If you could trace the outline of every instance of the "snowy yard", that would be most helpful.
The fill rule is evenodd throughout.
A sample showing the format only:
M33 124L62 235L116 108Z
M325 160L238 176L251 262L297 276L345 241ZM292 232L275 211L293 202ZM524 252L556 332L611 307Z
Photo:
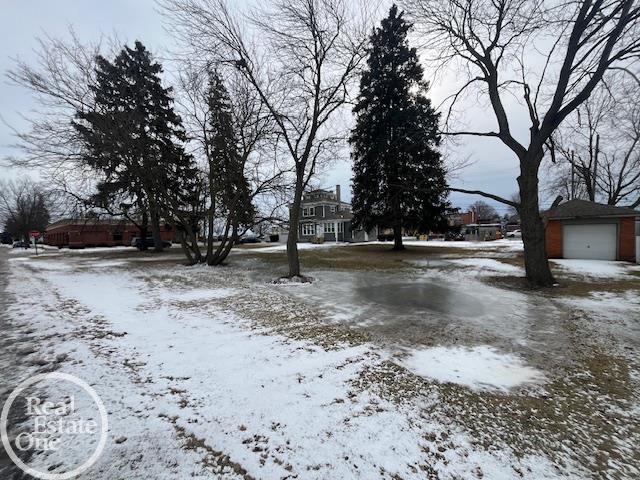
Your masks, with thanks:
M552 263L561 285L550 292L521 290L517 282L522 273L519 241L488 243L410 242L407 253L392 254L382 245L326 245L302 249L303 271L317 279L312 285L271 285L284 261L283 247L238 249L224 268L184 267L176 250L158 256L126 250L49 251L40 257L1 250L9 269L7 347L16 364L3 367L11 381L0 392L2 401L16 382L38 372L54 370L74 374L91 384L106 404L110 423L108 446L94 467L81 478L119 479L124 478L402 479L445 478L639 478L640 469L640 268L620 263L559 261ZM65 459L53 455L32 459L33 464L55 471Z

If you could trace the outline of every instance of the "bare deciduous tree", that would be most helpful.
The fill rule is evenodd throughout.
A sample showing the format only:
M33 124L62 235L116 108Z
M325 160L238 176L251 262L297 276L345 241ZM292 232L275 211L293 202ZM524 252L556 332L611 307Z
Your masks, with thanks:
M459 100L474 89L480 97L488 100L496 126L495 130L447 131L448 135L470 135L496 139L509 148L519 163L520 173L518 180L520 195L519 203L485 192L451 189L468 193L477 193L517 208L521 217L527 279L534 285L550 286L555 283L546 257L544 227L539 208L539 167L550 147L553 135L564 120L589 97L609 69L630 67L640 52L640 6L636 0L620 0L609 2L593 0L543 2L536 0L407 0L406 5L413 15L437 66L456 65L464 77L464 83L450 98L450 113ZM528 136L520 139L512 129L514 116L505 99L510 95L518 98L522 113L529 121Z
M192 145L192 152L200 161L207 186L202 208L206 226L206 254L202 255L196 241L189 241L194 263L201 261L213 265L220 264L227 256L231 247L237 240L233 234L234 229L240 234L244 233L240 228L247 230L263 222L274 219L276 210L284 204L287 188L287 177L293 172L278 157L276 148L277 138L274 134L274 125L269 112L243 75L234 70L227 71L224 83L230 98L233 128L243 174L249 188L250 201L255 205L257 215L254 221L234 228L232 216L215 203L216 192L220 189L219 180L212 175L213 149L210 126L211 111L208 105L210 66L183 60L179 79L179 96L178 101ZM221 244L214 246L217 237Z
M483 201L479 200L470 205L469 209L475 214L476 220L477 223L491 221L495 220L498 216L497 210L494 207Z
M0 184L0 219L3 223L5 231L12 235L14 239L19 238L24 241L29 241L29 232L34 230L43 232L49 222L50 216L48 194L39 184L28 178L23 178L16 181L4 182Z
M570 116L555 137L556 161L550 162L549 171L551 179L547 188L553 191L563 191L566 198L581 198L615 205L619 204L635 208L640 206L640 108L636 100L640 94L640 85L634 81L626 84L620 75L615 75L597 89L587 101Z
M36 60L33 64L17 59L13 68L6 73L9 81L31 92L36 102L37 108L24 118L28 128L22 131L13 130L18 142L14 145L22 154L7 159L12 166L37 170L48 179L51 188L67 193L76 206L83 203L80 199L87 198L93 190L95 173L82 159L82 141L71 125L78 111L90 111L94 106L94 95L90 87L95 84L95 73L96 57L104 49L103 40L96 43L82 43L74 31L70 28L68 40L47 36L37 39Z
M331 121L347 102L350 88L364 56L367 36L367 9L365 4L343 0L277 0L257 9L241 12L232 10L224 0L165 0L160 3L173 29L193 54L236 71L242 75L266 108L276 127L279 148L291 161L295 174L295 187L290 209L287 250L289 277L300 277L300 267L297 246L300 209L303 191L321 163L335 150L334 146L345 139L338 134Z

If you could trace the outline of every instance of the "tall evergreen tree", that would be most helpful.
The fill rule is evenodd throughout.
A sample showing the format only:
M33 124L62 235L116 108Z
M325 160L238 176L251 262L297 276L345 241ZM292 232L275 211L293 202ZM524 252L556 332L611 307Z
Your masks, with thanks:
M96 84L92 88L95 95L95 109L88 112L77 112L78 121L74 124L85 142L87 164L101 173L102 178L98 186L98 199L106 206L118 198L121 203L135 205L135 215L140 226L142 242L146 238L149 219L156 250L162 250L160 231L161 219L169 220L170 208L174 208L182 203L181 197L188 194L190 180L194 177L195 168L191 157L185 153L182 144L186 139L180 117L173 111L172 89L163 87L161 81L162 66L152 60L151 55L141 43L137 41L133 49L125 46L112 63L103 57L97 57Z
M438 124L439 116L425 95L429 85L423 80L423 72L415 49L408 46L407 34L413 25L403 19L403 15L393 4L388 16L372 34L368 51L367 67L361 78L359 98L355 107L356 123L350 139L354 163L353 190L354 224L368 230L377 226L392 227L394 232L394 250L403 250L402 231L406 228L427 230L440 224L447 206L445 173L440 154L436 149L439 144Z
M222 80L216 72L210 72L207 100L209 117L206 146L206 153L209 166L209 192L211 203L209 214L209 235L207 249L207 264L217 265L223 262L237 238L239 226L251 223L255 214L251 199L250 191L244 170L245 166L234 130L234 125L231 100ZM222 236L222 240L216 251L213 251L213 224L216 213L226 219L225 230Z

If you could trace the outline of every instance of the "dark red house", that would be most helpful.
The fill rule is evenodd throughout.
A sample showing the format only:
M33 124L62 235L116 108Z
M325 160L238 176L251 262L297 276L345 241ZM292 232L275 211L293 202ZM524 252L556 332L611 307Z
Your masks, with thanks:
M46 229L44 243L53 246L74 248L97 247L130 246L133 238L140 236L140 231L135 225L124 220L104 219L64 219L49 225ZM174 232L168 224L160 228L162 240L174 241Z

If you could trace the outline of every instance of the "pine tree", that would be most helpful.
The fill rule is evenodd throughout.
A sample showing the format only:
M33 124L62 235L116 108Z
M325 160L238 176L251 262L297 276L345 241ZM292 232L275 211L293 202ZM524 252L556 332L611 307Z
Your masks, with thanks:
M402 229L427 230L440 225L446 208L447 187L441 156L437 150L440 140L438 129L439 114L434 110L425 94L428 88L415 48L409 48L407 34L413 25L403 19L403 15L393 4L388 16L372 34L368 51L367 67L361 78L359 98L355 107L356 123L350 138L354 163L353 190L354 225L369 230L377 226L394 228L394 250L402 250Z
M147 225L150 220L156 250L162 250L160 231L161 219L169 220L170 210L187 201L193 186L189 183L194 177L195 168L192 157L186 154L182 145L186 138L180 117L173 111L172 88L163 88L160 76L163 66L152 60L151 55L138 40L133 49L125 46L112 63L103 57L97 58L96 83L92 88L95 96L95 108L88 113L78 112L78 121L74 125L84 140L86 149L85 158L88 165L101 173L102 178L98 185L98 196L104 206L126 197L128 204L135 205L143 243L146 238Z
M207 138L207 155L209 166L209 190L212 207L209 214L209 226L210 236L208 240L207 262L211 265L220 264L227 256L232 246L237 239L239 225L251 223L255 214L251 199L249 186L244 171L244 161L240 153L237 139L235 135L231 100L222 80L216 72L210 73L207 101L209 114ZM213 219L215 213L226 218L226 225L222 240L216 251L213 251Z

